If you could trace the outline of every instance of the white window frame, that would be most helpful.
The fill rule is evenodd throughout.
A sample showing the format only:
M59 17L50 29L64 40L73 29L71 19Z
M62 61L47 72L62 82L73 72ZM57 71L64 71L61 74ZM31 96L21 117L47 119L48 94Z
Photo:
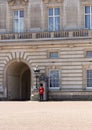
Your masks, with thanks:
M56 30L55 25L55 18L58 17L59 17L60 20L60 18L60 13L59 15L55 15L55 9L58 8L60 12L60 8L58 7L54 8L49 8L48 11L48 30L51 31L59 31L60 29L60 21L59 22L59 30ZM53 18L53 26L52 24L53 28L52 30L50 30L49 19L49 18ZM49 16L49 9L53 9L53 15Z
M88 15L90 16L90 28L86 28L85 26L85 29L92 29L92 24L91 26L92 22L92 18L91 20L92 14L91 9L92 5L90 5L87 7L90 7L90 12L89 13L85 13L85 8L88 6L86 5L84 8L84 12L85 16ZM84 20L86 24L85 18L84 16Z
M20 11L23 11L24 13L24 10L15 10L13 12L13 26L14 32L19 32L17 33L22 32L24 32L24 17L20 17ZM23 20L23 29L21 31L20 25L20 21ZM15 20L18 20L18 24L19 22L17 29L14 28L16 28L15 25ZM18 11L18 16L17 19L14 15L14 12L17 11Z
M53 89L56 90L60 89L60 70L58 69L50 69L49 72L49 89ZM55 87L50 87L50 72L53 71L58 71L59 77L59 86Z

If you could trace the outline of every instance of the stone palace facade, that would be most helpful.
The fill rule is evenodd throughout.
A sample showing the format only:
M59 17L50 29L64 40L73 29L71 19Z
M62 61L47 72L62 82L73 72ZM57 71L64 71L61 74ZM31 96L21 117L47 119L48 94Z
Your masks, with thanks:
M92 0L0 0L0 100L37 100L38 96L37 90L35 86L40 84L39 78L41 77L46 84L47 94L48 100L92 100L92 29ZM34 69L37 65L40 71L39 77L34 73ZM48 78L45 82L44 80L44 79Z

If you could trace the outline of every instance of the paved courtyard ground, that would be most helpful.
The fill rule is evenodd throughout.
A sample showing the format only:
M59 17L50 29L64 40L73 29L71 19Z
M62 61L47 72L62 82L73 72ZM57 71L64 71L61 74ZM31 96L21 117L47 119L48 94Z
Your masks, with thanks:
M28 101L20 102L13 101L15 102L11 102L5 101L7 102L0 102L0 130L92 130L92 101L70 101L52 102L34 102Z

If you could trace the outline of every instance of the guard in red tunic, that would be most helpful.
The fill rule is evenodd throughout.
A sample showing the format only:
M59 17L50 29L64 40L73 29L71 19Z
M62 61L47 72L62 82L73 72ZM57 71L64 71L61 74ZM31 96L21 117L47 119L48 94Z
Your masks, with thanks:
M40 86L38 90L39 92L40 101L44 101L43 100L44 89L43 84L40 84Z

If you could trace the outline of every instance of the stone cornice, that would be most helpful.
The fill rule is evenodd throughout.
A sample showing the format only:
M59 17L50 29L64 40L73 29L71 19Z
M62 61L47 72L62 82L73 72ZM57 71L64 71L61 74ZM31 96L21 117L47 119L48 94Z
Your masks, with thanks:
M22 5L20 4L25 5L27 4L29 0L8 0L8 4L12 6L17 5Z
M63 0L43 0L44 3L48 4L50 2L58 2L63 3L65 1Z

